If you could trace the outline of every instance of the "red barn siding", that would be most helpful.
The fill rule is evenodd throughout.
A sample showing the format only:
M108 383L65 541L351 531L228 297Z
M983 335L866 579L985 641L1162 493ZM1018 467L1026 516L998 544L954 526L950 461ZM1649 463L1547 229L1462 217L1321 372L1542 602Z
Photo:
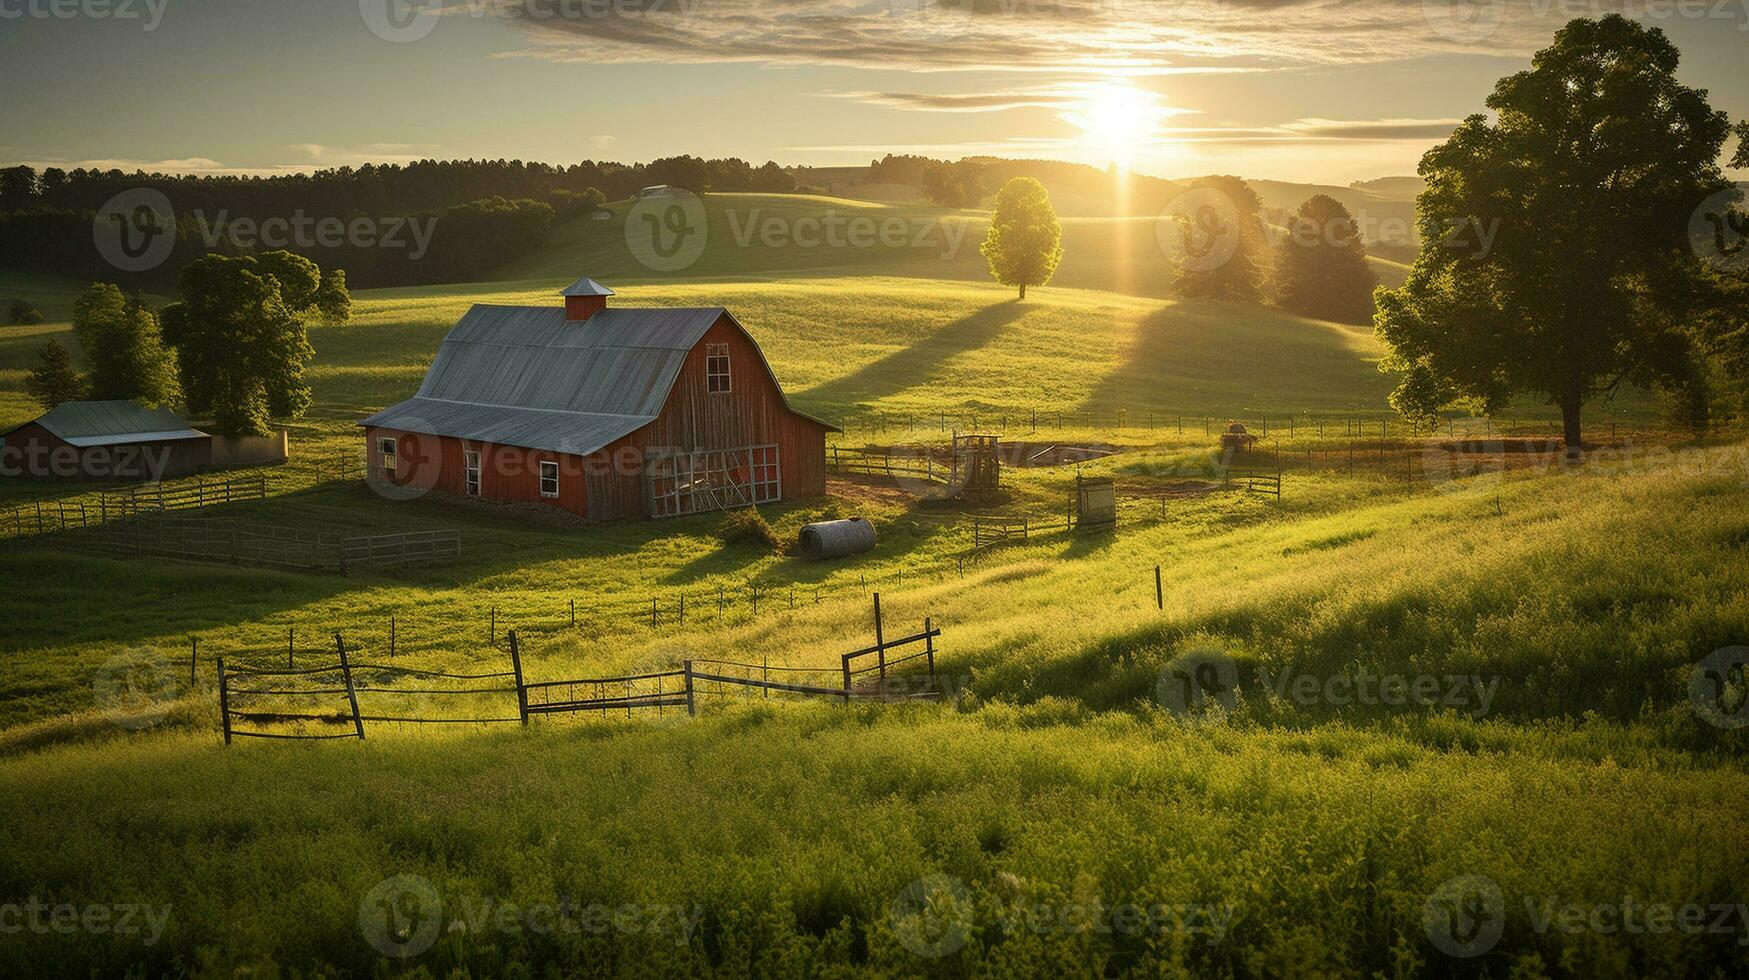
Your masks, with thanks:
M133 480L170 479L189 475L209 466L211 455L211 440L203 438L79 448L72 446L42 426L33 422L21 427L5 437L7 471L34 478L80 480ZM71 472L61 472L62 466L51 454L56 453L64 458L69 453L77 454ZM152 471L153 460L165 459L163 472Z
M825 492L825 425L790 412L755 343L725 315L689 353L659 416L646 426L585 457L374 428L365 429L372 475L383 472L378 437L395 436L398 450L397 484L465 496L464 449L481 451L481 500L552 505L590 520L610 520L647 514L643 463L651 451L732 449L760 445L778 445L783 500L820 496ZM710 394L706 374L706 344L728 344L731 364L731 392ZM544 499L539 493L537 461L554 460L560 462L560 497Z

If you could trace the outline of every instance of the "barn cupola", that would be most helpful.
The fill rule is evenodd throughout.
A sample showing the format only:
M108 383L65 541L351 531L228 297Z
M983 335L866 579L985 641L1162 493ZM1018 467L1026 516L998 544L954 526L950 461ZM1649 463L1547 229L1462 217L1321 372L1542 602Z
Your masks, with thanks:
M583 277L561 292L565 298L566 316L567 321L578 322L587 320L595 313L606 308L608 297L614 295L614 291L600 284L588 277Z

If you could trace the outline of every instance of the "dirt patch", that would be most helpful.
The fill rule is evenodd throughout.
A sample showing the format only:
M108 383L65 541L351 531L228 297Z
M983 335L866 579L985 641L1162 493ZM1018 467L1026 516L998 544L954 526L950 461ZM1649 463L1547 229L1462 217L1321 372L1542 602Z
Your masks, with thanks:
M999 452L1004 465L1023 468L1060 466L1102 459L1118 454L1122 449L1108 444L1088 443L1008 442L999 443Z
M850 507L852 511L858 506L872 504L906 507L914 502L916 495L898 484L892 479L883 477L842 474L829 476L826 485L827 496Z
M1184 499L1202 497L1219 489L1220 484L1203 480L1183 480L1159 484L1145 483L1121 483L1118 488L1120 495L1137 496L1152 498Z

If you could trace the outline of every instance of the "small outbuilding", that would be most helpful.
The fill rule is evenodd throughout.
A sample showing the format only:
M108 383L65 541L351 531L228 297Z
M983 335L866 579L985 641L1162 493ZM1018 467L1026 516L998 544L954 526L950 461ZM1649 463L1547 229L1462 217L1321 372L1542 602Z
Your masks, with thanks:
M115 481L156 481L189 475L210 465L212 460L212 438L169 410L147 408L131 401L81 401L62 403L44 415L4 433L0 456L0 474L45 479Z

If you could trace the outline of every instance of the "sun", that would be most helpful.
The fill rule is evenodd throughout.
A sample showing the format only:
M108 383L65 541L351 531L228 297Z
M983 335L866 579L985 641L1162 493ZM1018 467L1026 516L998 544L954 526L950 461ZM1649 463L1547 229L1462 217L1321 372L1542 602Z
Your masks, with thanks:
M1090 148L1120 165L1128 162L1139 147L1154 136L1162 110L1155 98L1126 84L1114 83L1100 85L1089 90L1083 102L1066 116L1068 120L1082 130L1084 139Z

